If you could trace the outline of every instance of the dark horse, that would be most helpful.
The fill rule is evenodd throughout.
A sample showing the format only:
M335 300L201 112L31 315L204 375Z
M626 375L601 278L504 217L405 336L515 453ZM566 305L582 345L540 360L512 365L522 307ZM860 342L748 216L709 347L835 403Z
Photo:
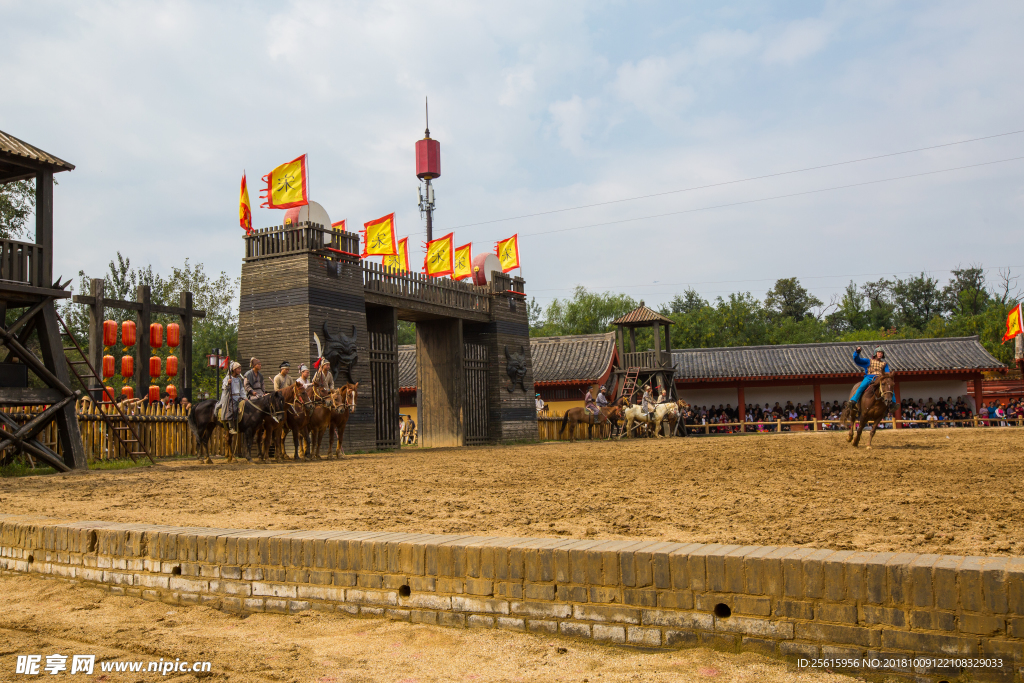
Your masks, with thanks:
M612 425L609 435L609 440L614 431L618 429L618 423L622 416L620 405L610 405L599 409L599 415L595 415L583 407L573 407L566 411L562 419L559 434L563 433L568 425L569 429L569 442L575 442L575 429L578 423L588 424L588 438L592 440L592 429L594 425L607 421Z
M849 408L844 409L840 420L843 424L849 423L848 443L852 441L853 447L858 447L862 432L868 423L873 423L869 436L869 443L867 447L870 450L873 437L881 421L888 416L894 399L894 381L892 373L883 373L876 382L872 383L865 391L861 398L859 405L859 417L854 419ZM851 399L860 383L851 390Z
M227 459L231 462L243 441L234 437L242 436L246 447L245 458L250 461L251 442L258 428L275 415L280 415L284 409L284 401L280 392L273 392L260 398L246 401L245 407L240 406L241 415L238 426L238 435L229 435ZM213 463L209 451L209 441L215 429L221 423L217 420L216 411L217 399L210 399L198 402L188 414L188 423L197 440L197 454L201 461L205 450L206 456L205 463L209 464Z

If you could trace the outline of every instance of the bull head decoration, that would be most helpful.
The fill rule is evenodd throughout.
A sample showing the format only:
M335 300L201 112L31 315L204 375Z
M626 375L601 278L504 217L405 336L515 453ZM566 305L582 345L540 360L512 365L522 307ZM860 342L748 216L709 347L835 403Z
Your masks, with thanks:
M342 334L332 335L329 331L325 320L322 328L324 336L324 344L321 354L330 364L333 377L337 379L339 371L344 367L349 384L355 384L352 375L352 369L358 360L356 341L357 337L357 331L355 325L352 326L352 336L348 337Z
M526 374L525 349L521 344L519 354L509 352L507 346L504 347L505 354L507 361L507 373L512 383L507 388L508 393L513 393L517 383L526 392L524 381Z

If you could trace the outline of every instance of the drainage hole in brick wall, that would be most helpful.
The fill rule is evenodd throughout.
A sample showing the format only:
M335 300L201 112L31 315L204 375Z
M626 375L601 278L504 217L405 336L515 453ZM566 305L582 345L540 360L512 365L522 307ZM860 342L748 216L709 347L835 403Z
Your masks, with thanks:
M33 555L29 555L27 559L28 563L30 563L30 564L34 562L34 557Z
M86 553L92 553L96 552L97 548L98 540L97 534L95 531L91 531L89 534Z
M411 589L409 585L401 585L398 591L400 597L409 597L411 594Z
M713 612L718 618L727 618L731 616L731 609L727 604L723 603L719 603L715 605Z
M180 566L176 566L172 568L171 574L174 575L181 575L181 568Z

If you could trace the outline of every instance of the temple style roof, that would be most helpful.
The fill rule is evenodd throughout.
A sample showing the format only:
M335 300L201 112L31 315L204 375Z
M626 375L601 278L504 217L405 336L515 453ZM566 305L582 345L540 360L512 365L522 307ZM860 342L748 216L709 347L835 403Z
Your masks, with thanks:
M713 380L743 378L793 378L811 376L840 376L860 374L862 370L852 360L853 349L862 346L864 355L870 355L876 346L882 346L891 369L897 372L935 373L993 371L1005 371L1006 366L989 354L976 336L968 337L758 346L672 350L677 380Z
M667 325L676 324L672 320L649 308L641 301L639 306L634 310L615 320L610 324L617 325L622 325L630 327L635 326L644 326L656 323Z
M540 337L531 339L531 352L535 385L569 382L595 382L604 377L610 368L615 347L615 333L585 335L569 335L557 337ZM411 391L416 387L416 368L415 345L398 345L398 369L400 390Z
M75 169L73 165L59 158L0 130L0 183L12 182L17 180L35 177L36 171L47 170L54 172L68 171Z

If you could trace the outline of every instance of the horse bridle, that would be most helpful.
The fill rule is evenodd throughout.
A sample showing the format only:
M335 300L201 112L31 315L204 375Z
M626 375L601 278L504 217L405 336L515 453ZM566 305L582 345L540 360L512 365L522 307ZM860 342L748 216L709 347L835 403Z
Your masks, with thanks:
M283 408L279 411L273 411L275 410L268 411L255 404L251 400L246 403L258 411L269 416L276 422L280 422L281 416L283 416L285 412ZM273 406L273 399L271 394L270 403ZM282 405L284 401L282 397ZM266 393L264 396L268 396Z

